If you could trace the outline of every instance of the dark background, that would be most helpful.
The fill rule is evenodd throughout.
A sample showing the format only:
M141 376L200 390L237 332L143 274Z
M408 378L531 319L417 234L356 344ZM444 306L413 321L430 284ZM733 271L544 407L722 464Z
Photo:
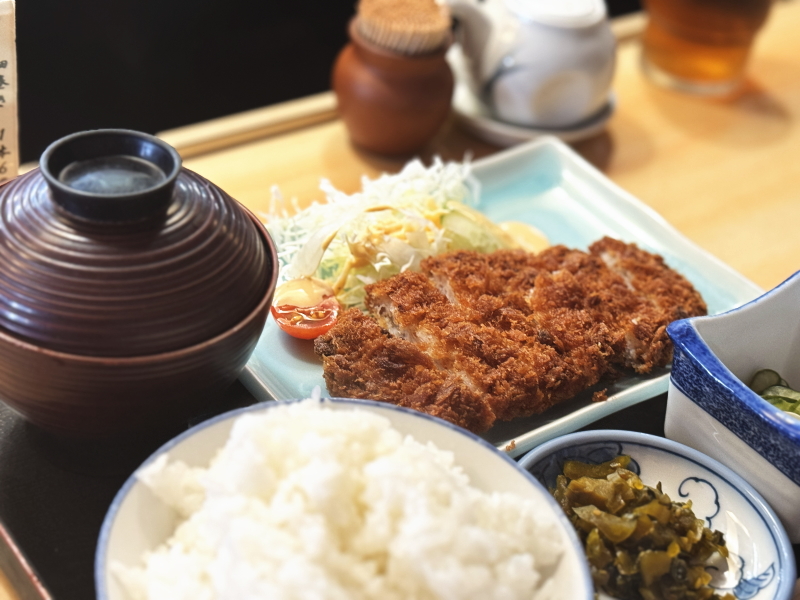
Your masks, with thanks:
M35 161L48 144L66 134L91 128L124 127L151 133L328 90L330 72L335 57L346 42L346 24L355 11L355 0L155 0L21 0L16 4L21 162ZM615 15L638 9L640 0L607 0L610 14Z

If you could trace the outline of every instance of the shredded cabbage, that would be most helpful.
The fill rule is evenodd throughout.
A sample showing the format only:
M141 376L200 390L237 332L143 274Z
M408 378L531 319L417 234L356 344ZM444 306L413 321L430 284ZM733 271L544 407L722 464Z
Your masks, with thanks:
M280 266L279 284L297 278L314 276L330 283L343 307L363 306L364 286L407 270L419 270L420 262L426 257L457 249L470 249L483 252L516 246L511 238L471 206L476 204L479 194L479 183L472 175L469 163L444 162L437 158L429 168L417 160L408 163L399 174L382 176L374 180L362 178L362 192L349 195L338 190L326 179L319 185L328 200L324 203L316 203L290 216L278 206L283 203L278 191L273 191L273 204L267 219L267 227L277 247Z

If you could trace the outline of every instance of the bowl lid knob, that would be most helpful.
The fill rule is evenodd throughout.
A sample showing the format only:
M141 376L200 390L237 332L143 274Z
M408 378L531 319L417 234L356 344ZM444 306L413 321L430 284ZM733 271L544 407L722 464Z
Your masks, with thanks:
M181 167L181 158L175 149L158 138L144 133L122 129L105 129L80 132L60 139L50 145L41 156L40 170L50 189L52 200L71 217L91 221L123 222L136 221L163 214L170 202L175 182Z

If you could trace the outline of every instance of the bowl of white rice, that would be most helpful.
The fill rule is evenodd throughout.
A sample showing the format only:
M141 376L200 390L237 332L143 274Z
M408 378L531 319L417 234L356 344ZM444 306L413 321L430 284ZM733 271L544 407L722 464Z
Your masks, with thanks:
M592 600L593 589L583 550L563 512L540 483L494 447L470 433L434 417L370 400L316 399L270 402L230 412L202 423L162 446L130 477L114 499L100 532L95 565L96 596L102 600L214 600L218 599L321 600L514 600L549 599Z

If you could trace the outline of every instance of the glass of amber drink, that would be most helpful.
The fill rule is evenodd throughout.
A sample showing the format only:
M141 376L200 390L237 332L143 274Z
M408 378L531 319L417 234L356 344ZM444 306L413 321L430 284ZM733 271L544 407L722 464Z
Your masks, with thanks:
M725 95L735 90L742 82L746 63L756 34L766 19L773 0L644 0L649 17L648 24L643 36L642 62L646 75L656 83L694 93L710 95Z

